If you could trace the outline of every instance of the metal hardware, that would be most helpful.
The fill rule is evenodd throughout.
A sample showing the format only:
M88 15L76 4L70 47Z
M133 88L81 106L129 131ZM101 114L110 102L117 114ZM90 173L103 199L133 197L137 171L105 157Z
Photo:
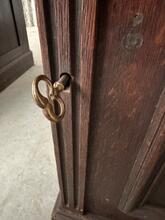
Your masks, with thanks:
M68 73L63 73L58 81L54 83L52 83L46 75L40 75L33 80L32 85L32 92L33 98L38 106L43 109L43 112L47 119L53 122L58 122L62 120L65 114L65 105L63 99L59 96L60 92L61 92L69 86L71 79L71 78ZM39 84L42 80L43 81L46 83L48 90L48 98L42 95L39 89ZM56 102L59 106L59 114L56 114L54 111L53 106L53 102Z

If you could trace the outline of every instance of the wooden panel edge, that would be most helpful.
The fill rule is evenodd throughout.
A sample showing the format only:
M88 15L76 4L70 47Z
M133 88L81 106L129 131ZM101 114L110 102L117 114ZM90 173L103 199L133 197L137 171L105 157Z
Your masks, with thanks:
M161 155L160 156L161 152L160 149L162 145L161 144L158 137L160 137L160 140L163 141L164 137L162 133L164 129L162 126L162 120L164 120L165 114L165 89L164 89L161 94L150 124L143 142L136 159L130 175L128 181L126 185L119 203L119 208L122 210L127 211L125 212L129 211L134 208L140 194L144 188L155 166Z

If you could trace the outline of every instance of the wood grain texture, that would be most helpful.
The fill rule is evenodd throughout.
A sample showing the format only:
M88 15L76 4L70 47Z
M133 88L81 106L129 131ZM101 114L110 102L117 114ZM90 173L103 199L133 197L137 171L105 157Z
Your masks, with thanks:
M86 210L95 213L106 216L109 215L111 204L118 206L126 184L138 153L141 148L143 142L161 93L165 85L164 62L163 49L164 51L163 36L159 38L159 44L157 44L157 39L164 26L164 14L165 2L160 0L158 1L149 0L146 5L143 1L117 1L104 1L103 5L101 1L98 1L96 51L95 51L93 84L92 89L90 127L88 151L86 191ZM139 45L139 36L141 36L142 40Z
M71 88L62 94L66 107L66 116L62 123L57 126L58 132L64 134L58 137L63 139L63 145L58 147L63 151L62 157L63 169L63 176L64 182L63 182L65 190L64 193L65 199L65 203L68 208L74 208L74 188L73 165L73 150L72 135L73 137L72 130L72 90ZM54 53L55 51L56 65L56 77L59 77L61 73L66 72L71 74L71 69L70 46L70 28L69 24L70 20L69 15L69 3L67 0L61 1L54 1L53 8L55 17L52 21L54 28L54 38L55 48Z
M81 11L79 28L80 34L79 32L80 42L79 55L80 59L79 63L80 81L79 80L80 86L80 126L79 152L79 175L78 204L78 208L82 213L84 210L84 203L85 189L86 173L87 157L88 145L88 141L90 117L91 92L92 88L92 82L94 55L95 35L96 1L97 0L84 0L80 2L81 6L80 11Z
M73 150L72 131L72 107L71 109L72 103L71 92L69 89L63 95L63 99L65 103L66 109L67 110L63 122L63 130L64 128L63 134L65 138L65 146L66 164L67 182L67 186L68 202L67 207L73 209L75 204L74 195L74 180L73 155Z
M165 163L163 162L164 163L160 166L159 167L155 176L156 176L152 182L150 186L146 191L146 193L141 203L141 206L145 206L143 205L148 204L154 207L165 207L165 174Z
M113 209L111 209L111 214L110 216L105 218L105 217L97 215L96 215L89 213L85 213L85 215L83 215L80 213L73 211L74 210L64 209L65 208L61 207L60 196L58 196L55 206L53 211L52 220L143 220L143 218L139 218L136 216L131 215L127 215L118 210L117 208L113 207Z
M45 42L42 48L43 59L45 63L44 65L53 82L54 81L57 80L62 72L70 73L70 49L69 12L69 1L49 1L46 3L42 1L38 1L37 5L39 13L39 18L41 42ZM74 200L73 165L73 155L72 132L72 92L69 88L62 96L65 103L66 109L66 116L63 122L56 125L52 125L54 144L55 142L55 152L58 172L61 194L63 203L69 208L74 208ZM47 28L51 29L47 32ZM46 18L46 20L42 19Z
M54 82L62 72L67 72L74 76L73 85L74 94L72 91L72 87L65 92L62 95L66 105L66 116L62 123L56 125L56 129L53 125L53 134L55 145L55 150L61 193L63 198L63 202L67 208L76 208L77 211L83 212L84 206L85 183L86 171L86 163L85 163L87 155L88 131L89 122L91 90L93 63L93 56L95 36L95 25L96 1L80 1L76 6L79 11L75 13L75 5L66 1L48 1L45 5L42 1L38 1L39 20L40 28L41 42L44 42L43 47L41 43L43 58L46 62L50 62L50 64L44 64L44 66L48 66L51 70L51 78ZM74 16L78 18L78 23L74 25L80 25L77 32L74 31L75 26L73 28L73 20ZM72 119L72 114L76 111L78 122ZM79 134L78 141L73 143L72 138ZM78 83L79 85L79 94L77 97L77 91L74 90ZM46 27L50 28L50 32L46 32ZM78 39L76 43L69 39ZM73 52L79 53L77 58ZM44 24L43 18L46 17L47 19ZM44 33L45 31L47 36L43 37ZM73 163L77 165L73 169ZM78 67L74 67L75 62ZM72 22L69 20L71 15ZM71 109L74 105L75 110ZM43 3L43 8L40 7ZM71 11L74 13L70 15ZM71 51L71 45L73 46ZM79 101L76 101L78 97Z
M61 72L67 72L72 75L73 80L70 88L62 94L66 104L66 115L62 122L52 127L59 180L61 197L60 208L53 211L53 219L98 219L131 220L135 217L130 217L128 211L132 207L143 205L149 201L151 189L158 177L156 173L162 165L159 160L164 161L163 145L164 141L164 99L163 90L165 86L164 63L163 51L164 47L163 39L164 31L164 12L165 2L161 0L149 0L144 5L144 1L108 0L75 0L71 1L63 0L42 1L43 7L38 10L44 11L38 15L44 17L45 26L42 30L42 17L40 23L41 33L47 32L45 37L40 39L44 42L43 54L46 46L46 63L49 67L52 81L58 79ZM127 213L125 214L118 210L118 207ZM150 190L146 191L146 186L150 186Z
M58 197L55 207L54 214L52 217L52 220L164 220L165 216L165 209L161 207L157 207L146 205L145 206L135 210L129 215L126 215L120 212L119 210L115 209L112 212L111 216L105 218L105 217L100 216L88 213L85 214L87 215L82 215L66 210L60 208L60 197Z
M142 219L149 220L164 220L165 218L165 209L161 207L157 207L151 206L146 205L146 206L140 208L136 210L134 210L132 214L135 216L137 216Z
M54 20L54 16L56 13L60 13L64 11L62 10L59 11L59 1L54 2L50 1L36 0L36 4L38 19L39 32L41 44L42 57L43 59L44 73L46 74L54 81L59 78L59 74L60 74L59 70L60 64L60 59L57 59L58 55L61 51L60 52L62 44L57 44L57 41L59 41L59 30L56 33L57 27L61 26L60 20ZM56 160L58 176L62 201L63 204L68 204L68 200L66 188L67 183L66 182L66 171L64 155L64 142L62 134L63 130L61 124L56 125L52 123L52 130ZM57 34L56 42L54 39L55 34ZM54 49L55 45L57 45L55 52ZM56 18L59 18L59 14L58 17L56 14Z
M144 197L144 191L148 191L147 188L149 187L147 183L150 182L150 184L153 182L148 180L153 179L152 177L155 167L158 166L159 162L161 162L161 158L165 156L165 150L164 146L165 142L165 91L163 91L161 95L149 127L143 142L136 159L130 175L122 196L120 202L120 208L123 209L122 203L124 205L124 209L125 211L129 211L131 209L138 203L140 199Z

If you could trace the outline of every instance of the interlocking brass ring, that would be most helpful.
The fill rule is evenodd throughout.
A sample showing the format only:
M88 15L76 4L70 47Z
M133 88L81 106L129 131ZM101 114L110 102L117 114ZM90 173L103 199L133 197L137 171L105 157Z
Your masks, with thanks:
M38 106L43 109L43 112L47 119L55 123L61 121L61 120L64 116L65 112L65 106L64 102L60 96L59 95L60 90L61 92L61 88L59 88L53 84L52 83L46 75L40 75L33 80L32 85L32 94L35 101ZM42 95L39 89L39 83L43 80L46 84L48 88L48 98ZM59 106L59 114L56 114L54 111L52 101L56 102Z

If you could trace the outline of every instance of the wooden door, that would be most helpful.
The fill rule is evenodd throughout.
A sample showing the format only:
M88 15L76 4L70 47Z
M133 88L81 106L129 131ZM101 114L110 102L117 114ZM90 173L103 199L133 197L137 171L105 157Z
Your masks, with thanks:
M33 60L31 51L29 49L25 25L21 0L1 0L0 3L0 91L4 89L17 78L33 65Z
M143 219L158 220L165 219L165 180L164 176L165 154L165 126L164 122L165 108L165 96L164 92L165 80L164 67L165 61L164 53L165 31L165 0L159 0L103 0L46 0L37 0L37 11L44 67L44 71L53 81L57 80L62 72L66 72L72 75L73 81L69 89L63 92L63 96L66 106L66 113L63 121L57 124L52 124L52 128L60 189L59 197L53 212L53 220L86 219L99 220Z

